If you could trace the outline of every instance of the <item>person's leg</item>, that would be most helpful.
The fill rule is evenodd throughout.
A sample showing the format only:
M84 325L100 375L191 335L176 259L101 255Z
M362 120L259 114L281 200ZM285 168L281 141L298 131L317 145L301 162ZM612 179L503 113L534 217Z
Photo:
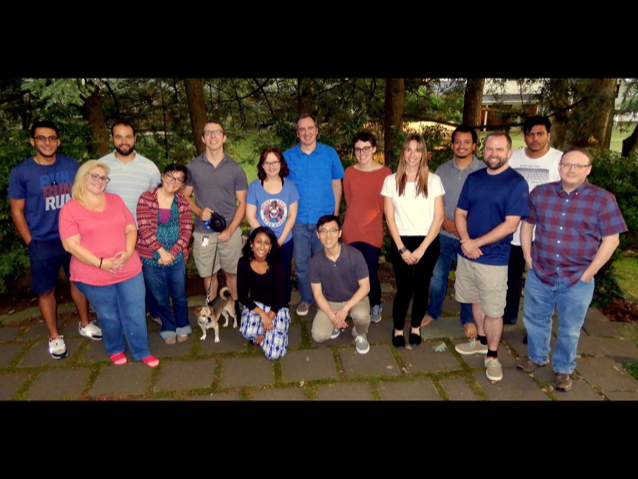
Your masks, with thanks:
M316 236L316 232L310 232L310 225L306 224L295 223L293 227L293 236L295 240L294 247L294 257L299 291L302 303L312 304L314 300L313 297L309 279L309 264L312 254L312 234Z
M334 330L334 326L326 314L321 309L317 309L317 312L313 320L311 334L314 341L319 343L327 341L331 336ZM330 307L334 310L338 309L345 303L337 303L329 302Z
M186 265L184 261L183 260L166 268L165 274L167 279L168 293L171 299L174 315L176 327L176 332L178 336L191 334L192 330L188 318L188 304L185 289L185 284L186 280L185 271Z
M76 287L88 300L92 305L99 319L102 332L104 345L107 352L110 355L125 352L125 343L122 329L119 317L119 311L117 305L117 291L115 285L101 286L94 286L79 282L75 282Z
M515 324L518 318L522 286L522 279L526 264L521 246L511 245L508 267L508 277L506 303L503 319L504 324Z
M281 247L281 258L282 264L284 271L284 279L285 283L284 286L285 296L288 303L290 303L291 297L291 268L294 246L294 239L290 239L288 242L284 243Z
M157 312L162 322L162 325L159 333L163 340L176 338L176 321L172 311L169 299L169 290L167 273L165 268L143 264L142 270L145 284L145 290L154 296L154 301L157 306Z
M217 273L221 266L221 262L217 246L217 235L213 233L202 234L204 233L193 232L193 255L198 272L203 281L205 291L209 304L217 295L217 290L218 286Z
M265 333L260 315L250 310L246 307L242 305L241 322L239 329L240 333L249 341L254 341L256 338Z
M57 304L55 296L55 288L54 288L46 292L38 294L38 305L48 331L50 338L56 338L59 334L57 326Z
M432 242L426 250L423 256L414 267L414 291L417 293L414 295L411 321L412 333L420 336L420 327L425 317L427 311L429 296L429 287L435 265L437 263L440 251L440 241L438 235ZM418 242L420 243L425 239L419 237ZM415 249L420 246L416 244Z
M353 242L353 243L348 244L361 252L365 260L368 267L370 283L370 292L368 296L371 308L372 307L381 305L381 288L378 274L379 258L381 249L364 242Z
M371 309L368 297L366 297L350 309L349 314L353 321L354 326L353 331L353 336L365 336L368 331L370 323L370 315Z
M288 308L281 308L273 320L273 329L265 332L264 340L262 341L261 346L267 358L271 360L275 360L281 357L285 356L288 343L288 332L291 319L290 318L290 313ZM270 311L269 306L267 311Z
M32 240L28 246L28 250L30 259L31 275L31 279L30 290L37 294L38 304L41 314L47 328L50 339L59 337L59 332L57 326L57 302L55 296L55 289L61 264L61 257L68 254L55 241L42 241Z
M242 248L241 229L237 228L229 240L225 242L219 242L219 250L218 255L220 259L220 265L226 275L226 283L231 293L232 298L236 301L238 300L237 288L237 265L242 253L241 254Z
M488 356L495 356L501 339L503 328L503 321L502 319L505 306L507 286L507 266L497 266L477 264L476 267L477 278L480 292L480 306L485 315L483 322L483 329L487 338L488 352Z
M552 360L554 372L570 375L576 367L575 358L581 329L590 304L592 299L595 285L595 279L588 282L580 281L568 288L563 282L558 285L557 305L558 309L558 332L556 346Z
M539 365L543 365L547 363L549 359L551 334L552 330L552 317L554 313L557 299L555 287L545 284L537 278L533 270L529 270L526 283L526 293L524 301L523 321L527 334L528 341L527 344L528 357L535 363Z
M442 307L447 290L448 279L452 263L457 251L456 245L459 241L439 234L440 240L440 253L434 268L432 277L429 286L429 292L430 298L426 317L424 321L424 326L435 320L439 319L442 312Z
M410 301L413 295L413 266L406 264L397 250L396 244L392 240L390 253L394 271L397 291L393 303L393 314L394 335L403 335L403 331ZM402 237L404 244L407 237Z
M116 293L119 316L123 333L128 345L133 360L139 361L151 355L148 345L147 329L145 315L145 289L143 277L141 273L136 276L125 281L115 284Z

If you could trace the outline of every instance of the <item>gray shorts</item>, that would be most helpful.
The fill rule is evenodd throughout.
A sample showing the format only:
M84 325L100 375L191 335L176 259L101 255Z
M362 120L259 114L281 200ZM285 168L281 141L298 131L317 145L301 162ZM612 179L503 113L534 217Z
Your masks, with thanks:
M231 237L227 242L219 242L217 238L219 234L214 232L208 233L203 233L193 232L194 243L193 254L196 266L199 274L202 278L209 277L217 273L221 269L230 274L236 274L238 261L242 254L242 247L243 245L241 237L242 233L240 228L237 228ZM204 237L208 237L208 244L203 246ZM213 271L213 261L215 261L215 267Z
M500 319L503 315L506 302L508 265L501 266L487 265L468 260L459 254L457 258L457 265L455 285L455 299L461 303L480 303L481 308L487 316Z

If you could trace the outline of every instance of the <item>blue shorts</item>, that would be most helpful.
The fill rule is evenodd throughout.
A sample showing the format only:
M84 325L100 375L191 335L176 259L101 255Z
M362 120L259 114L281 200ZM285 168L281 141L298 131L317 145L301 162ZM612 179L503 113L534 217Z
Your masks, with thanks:
M47 292L54 288L57 284L60 267L63 267L67 278L70 278L69 265L70 267L71 254L65 251L59 238L54 240L41 241L33 240L28 245L29 256L31 263L31 280L30 289L37 294L42 294Z

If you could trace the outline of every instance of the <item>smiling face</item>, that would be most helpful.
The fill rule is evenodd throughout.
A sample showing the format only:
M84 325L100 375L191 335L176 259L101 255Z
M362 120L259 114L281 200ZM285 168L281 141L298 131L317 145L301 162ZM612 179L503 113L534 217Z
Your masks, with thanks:
M512 154L511 149L505 136L492 136L486 139L483 155L484 160L489 170L494 174L499 173L505 169L508 161Z
M272 244L270 238L264 233L258 233L251 244L251 246L255 260L260 261L265 261L272 248Z
M85 178L84 189L85 191L94 195L98 195L102 193L105 189L108 182L107 177L107 173L105 169L99 166L97 166L86 175Z
M115 149L118 153L124 156L128 156L133 152L136 142L136 138L131 127L124 125L116 125L113 129L112 137Z
M262 165L269 179L273 179L279 177L280 172L281 168L281 164L279 158L273 153L269 153L265 159Z
M415 140L411 140L408 145L403 152L403 158L409 171L413 171L417 169L423 157L424 152L419 148L419 143Z
M298 121L297 126L297 135L301 142L304 147L311 148L315 146L318 130L313 119L309 117L306 117Z
M339 237L341 239L342 231L336 221L330 221L322 225L317 232L317 234L323 246L326 250L330 250L334 248L338 243Z
M40 156L47 160L52 160L55 156L56 152L60 145L60 141L56 132L56 131L50 128L40 127L35 129L34 135L30 140L30 142ZM56 138L52 140L49 138Z
M357 141L354 146L355 156L359 164L363 167L368 166L372 162L373 156L376 152L376 147L373 147L369 141Z
M214 151L222 148L227 138L225 134L221 125L217 123L207 123L204 128L204 132L202 138L203 143L205 144L206 148Z
M166 192L170 193L174 193L180 190L183 185L184 185L185 177L184 173L180 171L170 171L162 175L162 187Z
M461 160L471 157L477 145L473 142L473 138L471 132L457 132L454 136L454 140L452 144L452 149L455 157Z

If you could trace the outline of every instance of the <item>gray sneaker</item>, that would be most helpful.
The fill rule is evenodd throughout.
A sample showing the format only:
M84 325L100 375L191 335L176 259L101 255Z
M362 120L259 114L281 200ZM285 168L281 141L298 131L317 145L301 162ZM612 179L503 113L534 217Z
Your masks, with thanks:
M332 335L331 334L330 339L335 339L339 336L341 331L338 329L334 328Z
M370 349L370 346L365 335L360 335L355 338L356 352L362 355L363 355L368 353Z
M455 346L455 350L460 354L464 355L481 354L487 354L488 350L487 345L482 344L474 338L471 338L468 343L463 343Z
M517 360L516 365L518 369L523 371L529 373L533 371L538 367L542 367L548 364L548 362L541 364L536 363L527 356L526 356L521 359Z
M310 304L305 302L301 302L298 307L296 312L298 316L305 316L309 313Z
M502 367L499 361L495 358L490 357L486 357L485 361L486 371L486 375L489 380L494 381L499 381L503 378Z
M380 305L373 305L371 309L371 323L378 323L381 321L382 317L382 306Z
M573 381L570 374L560 373L555 373L555 377L553 385L555 389L561 391L566 392L571 390Z

